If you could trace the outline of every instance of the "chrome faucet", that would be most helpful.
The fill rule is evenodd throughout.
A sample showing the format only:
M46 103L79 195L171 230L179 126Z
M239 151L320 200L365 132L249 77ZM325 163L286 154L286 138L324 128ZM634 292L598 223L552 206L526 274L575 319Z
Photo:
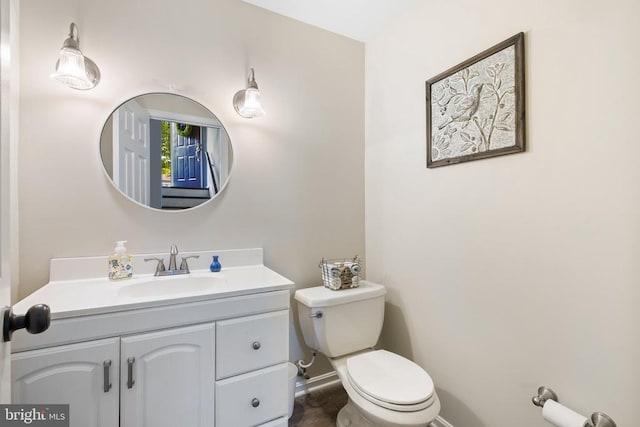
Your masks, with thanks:
M199 258L199 255L190 255L192 256L188 256L182 257L180 266L180 270L185 272L185 274L189 274L190 272L189 267L187 263L187 260L190 258Z
M177 245L173 244L172 244L170 248L169 259L169 265L168 270L175 270L177 269L176 264L176 257L178 253Z
M145 258L144 261L147 262L154 260L157 261L156 272L155 270L154 276L161 276L166 270L163 259L154 257L150 257L152 258Z
M182 257L180 266L178 269L176 266L176 258L178 254L178 249L176 245L172 244L170 248L169 259L169 267L165 269L164 260L160 258L145 258L144 261L146 262L154 260L158 262L154 276L165 276L185 274L189 274L190 272L187 261L190 258L199 258L199 255L194 255Z

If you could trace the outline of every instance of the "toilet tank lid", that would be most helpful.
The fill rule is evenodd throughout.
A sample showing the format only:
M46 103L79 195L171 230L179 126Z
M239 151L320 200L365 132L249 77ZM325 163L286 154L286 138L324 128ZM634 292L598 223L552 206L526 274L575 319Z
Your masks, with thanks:
M297 290L294 297L297 301L306 306L311 308L324 307L343 304L359 300L368 299L385 295L386 291L384 286L367 281L361 280L358 287L354 288L344 289L335 291L323 286L319 286L301 289Z

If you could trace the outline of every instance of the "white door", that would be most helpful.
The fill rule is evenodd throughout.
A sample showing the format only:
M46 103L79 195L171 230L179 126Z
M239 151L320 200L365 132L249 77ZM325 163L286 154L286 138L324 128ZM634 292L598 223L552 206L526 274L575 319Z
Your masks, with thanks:
M150 189L150 132L149 115L146 109L133 101L129 101L114 112L113 117L113 148L113 178L116 185L130 198L144 205L149 205Z
M174 427L178 426L201 427L211 427L214 423L214 363L215 333L214 324L205 324L121 338L121 427Z
M17 73L17 68L10 62L18 55L10 55L11 50L17 50L18 16L18 0L0 0L0 62L0 121L0 303L0 308L9 306L11 302L11 287L12 277L11 272L17 270L15 261L17 253L17 228L13 218L17 216L17 202L14 178L17 165L17 127L18 119L17 80L11 75ZM11 348L9 342L4 343L0 333L0 403L10 403L11 395L11 369L10 356ZM3 327L3 317L0 315L0 327Z
M12 389L13 403L24 404L69 404L70 427L119 427L119 338L107 339L30 351L13 354L12 365L14 379Z

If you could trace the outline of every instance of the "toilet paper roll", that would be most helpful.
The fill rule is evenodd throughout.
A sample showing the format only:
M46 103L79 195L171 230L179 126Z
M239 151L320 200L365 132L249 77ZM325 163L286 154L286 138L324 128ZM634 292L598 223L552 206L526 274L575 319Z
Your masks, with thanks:
M588 419L580 414L564 406L553 400L549 399L544 404L542 412L544 419L556 427L582 427L589 426Z

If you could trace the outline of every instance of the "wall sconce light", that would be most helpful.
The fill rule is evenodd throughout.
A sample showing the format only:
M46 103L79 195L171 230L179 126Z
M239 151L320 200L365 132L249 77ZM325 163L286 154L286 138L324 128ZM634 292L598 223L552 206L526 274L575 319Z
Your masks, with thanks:
M82 54L79 48L79 33L76 23L71 23L69 37L64 41L56 66L56 71L50 77L72 88L80 90L85 90L94 88L100 82L100 72L96 64L90 59Z
M254 75L254 69L251 67L248 75L248 81L247 88L239 91L235 95L233 99L234 108L239 115L245 118L253 118L262 116L266 114L261 105L260 94Z

